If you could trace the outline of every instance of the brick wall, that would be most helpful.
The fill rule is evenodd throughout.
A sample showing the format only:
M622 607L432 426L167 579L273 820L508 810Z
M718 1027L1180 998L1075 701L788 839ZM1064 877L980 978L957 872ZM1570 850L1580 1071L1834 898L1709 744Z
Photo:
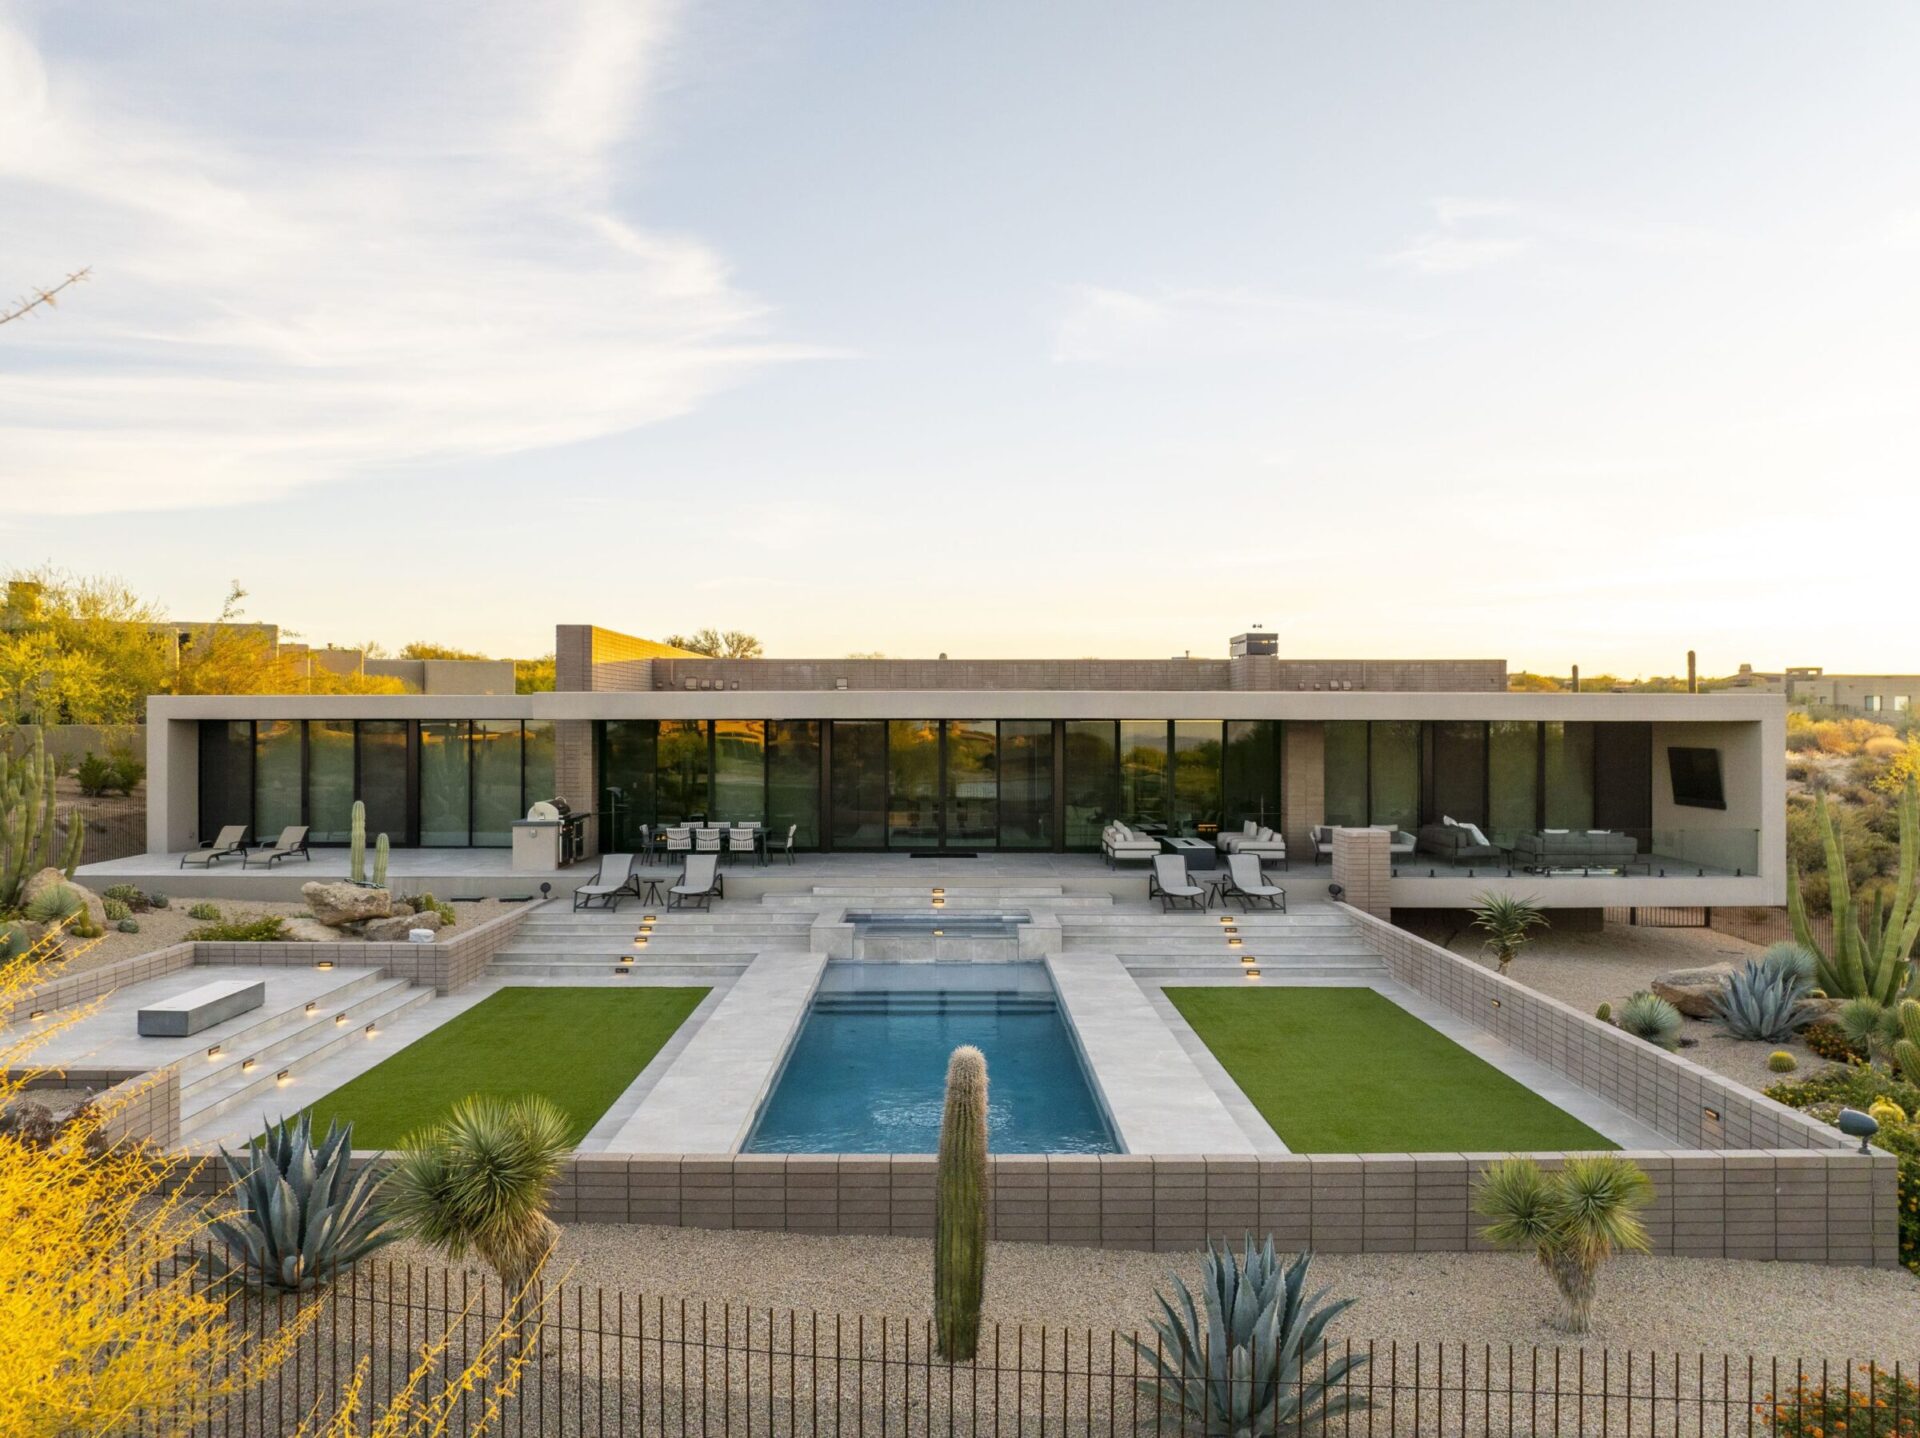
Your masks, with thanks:
M1357 910L1383 919L1391 913L1388 889L1390 872L1389 833L1378 829L1341 827L1334 830L1330 880L1343 888L1345 902Z
M1325 813L1324 725L1315 721L1287 721L1283 727L1282 829L1291 863L1311 865L1315 857L1310 830L1323 822Z

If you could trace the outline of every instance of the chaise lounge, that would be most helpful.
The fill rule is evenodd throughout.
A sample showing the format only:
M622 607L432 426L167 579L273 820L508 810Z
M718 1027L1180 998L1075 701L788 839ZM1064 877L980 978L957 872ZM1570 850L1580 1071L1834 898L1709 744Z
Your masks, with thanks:
M208 846L182 855L179 867L210 867L223 858L236 854L242 855L244 865L246 825L229 825L221 828L217 836Z
M573 910L591 907L596 899L600 901L600 906L616 912L620 898L634 896L635 890L632 870L636 855L615 853L602 855L595 881L576 888L573 895Z
M1238 899L1244 911L1249 911L1257 903L1283 912L1287 911L1285 889L1265 881L1258 858L1247 854L1231 854L1227 860L1227 873L1220 882L1219 889L1223 903L1228 898Z
M243 856L243 867L251 867L256 860L262 861L268 869L279 861L296 855L309 862L311 858L307 842L308 826L295 825L285 827L271 846L265 849L246 852Z
M1153 859L1148 888L1148 898L1161 897L1164 913L1179 903L1204 911L1208 906L1208 889L1196 883L1189 877L1184 859L1180 855L1160 854Z
M712 900L715 896L724 897L724 878L718 873L718 859L716 855L697 853L689 856L680 879L668 889L668 908L694 907L710 909Z

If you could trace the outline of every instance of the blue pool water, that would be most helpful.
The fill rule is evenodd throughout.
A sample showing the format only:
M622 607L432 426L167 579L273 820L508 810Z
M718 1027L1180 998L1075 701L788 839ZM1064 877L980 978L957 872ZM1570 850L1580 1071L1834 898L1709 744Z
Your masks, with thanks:
M1098 1153L1118 1151L1050 991L1037 992L1031 983L988 989L989 970L1015 966L973 964L962 988L928 988L930 965L898 966L919 972L902 976L912 987L887 989L876 971L822 990L814 1002L745 1148L749 1152L931 1153L937 1150L947 1062L954 1047L970 1043L984 1051L989 1067L989 1149L1002 1153ZM850 968L877 971L893 966L857 965Z

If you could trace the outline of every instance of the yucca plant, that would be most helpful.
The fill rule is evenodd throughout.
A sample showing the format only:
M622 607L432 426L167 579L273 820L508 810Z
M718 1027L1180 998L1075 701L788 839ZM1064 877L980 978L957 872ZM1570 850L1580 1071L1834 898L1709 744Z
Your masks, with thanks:
M333 1279L341 1270L400 1236L372 1206L379 1186L370 1167L355 1180L350 1174L352 1124L341 1127L331 1122L318 1148L314 1145L310 1113L291 1121L284 1118L250 1143L242 1160L221 1151L233 1183L239 1214L213 1223L212 1232L226 1245L228 1269L258 1285L288 1292L307 1292Z
M1344 1391L1351 1374L1365 1363L1366 1357L1318 1351L1329 1322L1352 1304L1351 1298L1323 1304L1327 1290L1305 1292L1312 1252L1301 1251L1283 1270L1270 1237L1259 1248L1249 1233L1239 1255L1223 1242L1218 1251L1208 1242L1199 1304L1181 1279L1173 1279L1174 1301L1157 1294L1163 1316L1152 1320L1158 1346L1131 1340L1154 1372L1137 1381L1142 1396L1191 1420L1208 1436L1296 1431L1366 1407L1365 1395Z
M1721 990L1713 999L1715 1011L1734 1038L1775 1042L1786 1040L1809 1015L1804 1000L1810 984L1792 964L1772 963L1764 958L1748 960L1726 977Z
M408 1234L460 1263L470 1251L499 1275L506 1293L520 1306L557 1240L558 1228L547 1215L551 1187L572 1147L568 1117L547 1099L533 1094L512 1100L474 1094L459 1103L444 1121L405 1140L388 1185L387 1211Z
M1684 1018L1673 1004L1650 991L1642 990L1630 996L1618 1011L1617 1024L1625 1032L1663 1048L1671 1049L1675 1046Z
M1770 971L1790 973L1800 978L1810 992L1817 980L1818 956L1811 950L1794 941L1781 941L1771 945L1763 951L1758 962Z
M1472 926L1488 934L1482 946L1495 959L1499 973L1506 974L1511 963L1530 938L1532 930L1550 926L1544 913L1533 899L1489 892L1480 896L1473 911Z
M1533 1159L1516 1157L1498 1161L1487 1169L1474 1189L1475 1210L1491 1220L1482 1235L1499 1247L1531 1250L1560 1293L1561 1305L1553 1324L1567 1333L1589 1332L1600 1266L1617 1251L1648 1251L1649 1239L1637 1213L1653 1199L1653 1184L1636 1164L1615 1154L1570 1156L1556 1173L1545 1173Z

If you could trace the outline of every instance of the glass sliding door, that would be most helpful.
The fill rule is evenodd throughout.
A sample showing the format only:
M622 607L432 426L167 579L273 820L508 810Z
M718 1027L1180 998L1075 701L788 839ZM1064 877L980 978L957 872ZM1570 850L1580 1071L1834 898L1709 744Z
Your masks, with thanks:
M1003 849L1051 849L1053 839L1054 758L1052 721L1044 720L1004 720L998 727L998 841Z
M276 839L284 828L303 823L303 726L301 721L260 721L256 724L254 788L255 837L262 840Z
M1410 833L1418 827L1420 787L1419 725L1416 720L1373 721L1370 726L1370 789L1369 824L1390 826Z
M693 820L703 821L712 816L709 782L710 747L707 720L662 720L658 722L655 783L655 803L657 823L676 825Z
M995 721L945 721L944 842L948 848L992 848L997 846L999 827L998 731Z
M526 720L523 725L523 775L521 805L522 815L536 801L553 799L557 796L555 770L556 743L553 722L546 720Z
M1238 720L1226 722L1223 768L1223 826L1236 833L1246 821L1274 829L1280 825L1281 725L1278 720Z
M773 722L767 726L766 740L768 819L773 849L783 848L789 827L794 828L794 847L814 849L820 842L820 813L821 723L814 720Z
M1173 830L1181 835L1211 838L1219 832L1222 803L1222 721L1177 720L1173 727Z
M830 785L832 842L836 849L877 849L885 846L887 831L888 801L888 724L882 720L836 721L831 722Z
M1121 796L1121 815L1130 826L1143 827L1152 832L1165 831L1168 822L1167 761L1168 725L1165 720L1121 720L1119 728Z
M470 841L470 761L467 720L449 721L423 721L420 726L420 756L419 843L426 847L466 847Z
M1065 847L1078 850L1098 850L1105 825L1120 815L1117 733L1116 720L1074 720L1064 724L1065 816Z
M1430 777L1431 800L1425 820L1437 823L1446 818L1482 826L1487 820L1488 741L1486 724L1474 722L1433 722L1429 727L1432 761Z
M766 723L758 720L714 720L714 776L715 818L730 822L751 821L762 822L766 819L765 762Z
M370 850L378 835L385 832L391 846L411 843L411 786L409 773L408 728L405 720L362 720L357 723L358 759L357 796L364 805L367 842Z
M1533 721L1493 721L1489 726L1488 761L1488 811L1486 833L1492 843L1510 849L1521 834L1534 832L1540 827L1537 810L1540 749L1539 723Z
M225 826L243 825L250 840L253 836L253 726L251 721L203 721L198 726L198 808L196 837L202 841L212 841Z
M511 824L525 816L522 800L522 734L519 720L474 720L472 730L472 842L475 847L509 847L511 842Z
M1364 827L1369 821L1369 756L1368 725L1365 721L1335 720L1324 724L1324 811L1326 825L1342 827Z
M343 844L349 841L351 830L351 810L355 795L355 767L354 720L311 720L307 722L308 745L307 808L310 843ZM369 827L369 844L373 830Z
M888 844L895 848L930 848L940 843L940 727L937 721L888 720Z
M599 726L600 773L599 823L600 845L603 852L632 853L643 848L642 827L652 821L656 756L657 720L609 720Z
M1544 827L1577 830L1592 828L1594 823L1594 727L1592 723L1552 721L1544 725Z

